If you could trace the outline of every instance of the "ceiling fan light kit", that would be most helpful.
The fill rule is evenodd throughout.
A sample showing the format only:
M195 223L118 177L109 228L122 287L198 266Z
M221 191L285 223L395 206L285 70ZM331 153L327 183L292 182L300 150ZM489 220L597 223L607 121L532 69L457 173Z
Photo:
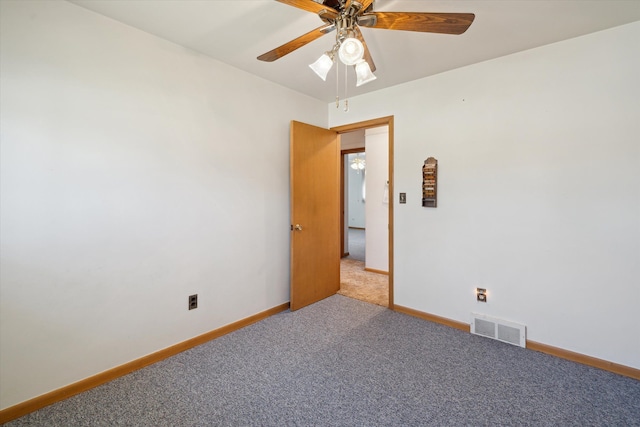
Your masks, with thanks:
M326 78L329 71L332 68L334 60L333 58L334 56L333 52L326 52L318 58L315 62L309 65L310 68L324 81L326 81Z
M355 70L357 79L356 86L358 87L364 84L371 82L377 78L373 73L370 68L368 63L364 60L360 60L355 66Z
M364 46L358 39L351 37L345 39L341 42L340 47L338 51L340 60L346 65L354 65L359 62L363 58L364 54Z
M462 34L468 29L476 16L471 13L433 13L411 12L373 12L373 0L275 0L277 1L318 15L324 25L258 57L259 60L271 62L284 56L329 32L336 31L336 42L331 51L326 52L317 60L309 66L324 82L335 61L336 52L342 64L354 67L357 79L356 86L360 86L377 79L373 72L377 69L359 27L447 34ZM347 84L345 75L345 94Z

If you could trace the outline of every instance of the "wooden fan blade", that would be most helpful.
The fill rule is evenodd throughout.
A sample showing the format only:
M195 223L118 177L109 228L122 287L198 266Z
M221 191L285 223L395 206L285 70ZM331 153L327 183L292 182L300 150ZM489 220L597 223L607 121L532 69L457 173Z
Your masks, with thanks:
M287 43L257 57L258 60L269 62L272 62L288 54L314 40L334 30L336 25L326 25L317 28Z
M373 28L410 31L426 32L458 35L464 33L469 27L476 16L471 13L431 13L409 12L372 12L376 17L376 22L369 26ZM371 14L366 14L362 16L367 16Z
M360 30L356 25L354 29L357 39L361 41L364 47L364 54L363 59L368 63L370 68L373 73L376 69L375 65L368 48L363 36Z
M325 5L317 3L311 0L276 0L279 2L307 11L314 13L318 13L323 10L327 10L330 12L334 12L336 15L339 14L335 9Z

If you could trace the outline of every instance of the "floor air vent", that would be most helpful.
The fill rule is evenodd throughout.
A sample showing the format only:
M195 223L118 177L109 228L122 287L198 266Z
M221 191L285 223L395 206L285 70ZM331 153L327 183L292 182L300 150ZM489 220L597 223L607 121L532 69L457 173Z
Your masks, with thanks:
M471 333L483 336L507 343L522 347L526 347L526 329L525 325L520 324L499 319L476 313L472 313L471 329Z

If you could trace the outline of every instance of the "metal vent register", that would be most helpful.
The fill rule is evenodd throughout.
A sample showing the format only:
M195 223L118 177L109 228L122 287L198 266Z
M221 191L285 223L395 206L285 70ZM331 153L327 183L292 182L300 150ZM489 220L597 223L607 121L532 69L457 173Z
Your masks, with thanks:
M526 346L526 329L525 325L520 324L476 313L471 313L471 333L525 348Z

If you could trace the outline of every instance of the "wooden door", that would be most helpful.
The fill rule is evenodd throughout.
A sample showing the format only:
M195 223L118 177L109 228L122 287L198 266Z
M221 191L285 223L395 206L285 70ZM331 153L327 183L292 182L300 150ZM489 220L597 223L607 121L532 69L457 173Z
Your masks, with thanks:
M290 139L291 219L291 281L290 302L291 310L296 310L321 300L336 293L340 287L340 148L338 134L332 131L298 122L292 120Z

